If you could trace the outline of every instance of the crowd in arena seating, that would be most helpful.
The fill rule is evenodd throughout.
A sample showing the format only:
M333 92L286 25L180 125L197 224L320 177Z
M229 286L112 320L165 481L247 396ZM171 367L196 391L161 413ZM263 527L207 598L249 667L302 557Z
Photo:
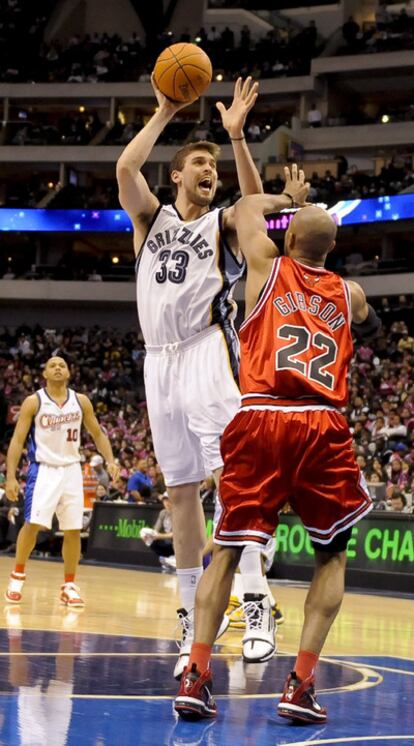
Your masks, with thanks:
M72 376L70 386L90 396L101 424L106 430L121 466L121 476L115 484L111 484L101 459L86 438L82 451L86 489L92 489L92 500L127 500L141 504L159 500L165 490L165 484L154 454L146 407L143 380L144 347L141 335L136 332L123 333L99 328L85 329L46 329L23 327L16 330L0 329L0 544L7 547L22 518L22 502L10 506L4 494L5 456L18 408L23 399L41 385L41 365L52 354L60 354L68 361ZM414 298L401 297L391 304L385 297L378 303L384 326L380 337L373 342L357 344L350 374L350 399L346 412L353 436L357 459L375 499L375 509L413 514L414 489ZM28 463L24 455L18 475L23 492ZM211 484L204 484L203 491L209 501L213 497ZM16 523L15 507L21 514Z
M1 0L0 9L0 80L7 82L83 82L148 80L157 55L165 46L178 41L190 41L198 43L211 56L215 73L230 81L240 74L261 78L309 74L311 59L323 49L314 20L300 30L286 23L271 30L263 38L253 39L249 27L244 25L238 39L229 25L220 32L214 25L207 29L201 28L193 39L187 29L175 37L170 31L161 33L149 45L134 32L125 40L117 34L96 33L80 36L75 34L66 41L54 40L47 43L42 39L52 5L52 0L44 0L29 5L30 13L22 0ZM342 28L342 38L337 53L344 54L412 49L414 38L414 20L403 8L398 15L389 13L384 6L380 6L375 21L361 28L351 15ZM27 43L20 45L19 40L24 36Z
M312 20L305 29L295 32L276 28L257 40L252 38L249 26L243 26L239 40L228 26L221 33L213 26L207 31L202 27L194 38L185 29L181 35L175 36L170 32L161 33L150 47L134 31L128 39L122 39L118 34L96 33L82 36L74 35L65 42L56 39L46 44L36 33L28 49L13 49L5 33L0 36L0 55L5 61L1 68L0 79L6 82L97 82L148 81L156 58L161 50L173 43L180 41L197 43L210 55L216 75L221 74L221 79L231 80L240 75L245 76L249 74L256 78L263 78L308 74L311 60L319 51L316 25Z
M399 13L393 13L388 10L385 4L379 4L374 23L366 23L362 29L351 15L342 27L342 36L343 42L337 50L337 54L355 54L409 50L413 48L414 40L414 17L408 14L404 7L400 9Z
M329 207L342 199L368 198L414 191L414 179L413 156L395 154L377 176L358 169L354 165L349 166L347 159L342 155L336 157L338 164L337 174L327 170L323 176L307 173L311 183L310 201L327 203ZM55 193L47 208L56 209L120 209L116 184L114 180L102 180L89 187L83 187L69 184L59 191L55 192L56 185L53 181L49 187L42 174L33 172L28 179L21 181L9 180L5 186L3 202L0 207L35 207L41 199L51 192ZM218 206L226 206L239 197L235 183L219 183L215 201ZM170 202L173 197L169 185L154 185L154 191L163 203ZM264 191L277 194L283 191L283 181L279 178L264 181ZM213 141L219 141L214 134ZM208 129L207 136L211 134ZM304 167L306 172L306 161Z
M90 144L97 133L105 126L100 120L96 112L87 113L81 112L62 112L60 116L52 115L47 111L34 113L23 109L19 113L19 119L3 124L4 131L2 133L3 144L8 145L85 145Z
M338 171L336 175L327 169L323 177L315 173L308 175L311 185L310 200L314 202L323 202L331 205L340 200L377 197L386 195L391 196L397 194L414 187L414 173L412 155L404 156L396 155L391 158L390 162L382 168L380 173L376 176L360 171L354 166L349 167L347 159L343 155L337 156L338 164ZM264 183L265 192L278 193L283 190L283 182L281 178L275 178Z

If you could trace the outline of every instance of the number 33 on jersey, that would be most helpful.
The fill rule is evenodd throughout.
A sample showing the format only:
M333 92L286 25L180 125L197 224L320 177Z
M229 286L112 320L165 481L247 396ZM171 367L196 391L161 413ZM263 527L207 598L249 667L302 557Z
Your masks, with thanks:
M346 283L336 274L321 268L308 267L288 257L280 257L275 259L269 279L255 308L240 328L241 361L240 381L244 405L262 405L281 404L283 400L303 400L303 404L319 403L323 401L335 407L344 406L347 400L347 372L353 349L350 327L351 320L350 295Z

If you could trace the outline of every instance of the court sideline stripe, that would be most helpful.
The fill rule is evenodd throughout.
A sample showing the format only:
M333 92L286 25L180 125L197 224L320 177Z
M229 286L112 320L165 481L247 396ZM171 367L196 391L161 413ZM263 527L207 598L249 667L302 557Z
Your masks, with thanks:
M314 744L318 746L334 744L351 743L360 743L366 741L372 741L376 742L381 741L406 740L410 740L414 741L414 735L410 734L405 735L369 736L346 737L342 738L332 738L313 741L307 740L298 742L290 743L289 746L309 746L309 744Z

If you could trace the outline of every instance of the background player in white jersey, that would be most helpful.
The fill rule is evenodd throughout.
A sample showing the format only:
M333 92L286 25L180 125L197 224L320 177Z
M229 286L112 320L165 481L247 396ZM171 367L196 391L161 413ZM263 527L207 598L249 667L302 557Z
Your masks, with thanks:
M219 443L222 432L239 407L240 397L237 384L238 342L232 321L235 309L231 290L244 271L244 262L239 252L233 208L209 210L217 188L217 169L218 145L204 141L188 144L177 152L171 164L170 177L176 191L175 205L161 206L140 171L163 129L183 105L171 102L154 87L159 106L152 118L124 150L117 164L119 199L134 224L134 245L137 258L137 298L139 318L146 345L145 378L148 410L156 455L164 475L172 505L174 543L182 608L178 613L183 625L183 640L174 674L178 679L188 660L193 630L190 612L194 606L196 586L202 574L202 551L205 539L205 520L199 496L199 485L207 473L213 473L217 483L222 467ZM232 104L227 111L222 103L218 104L224 126L232 142L240 188L243 195L263 192L260 178L242 134L245 120L257 97L257 85L249 78L244 82L237 80ZM256 582L262 583L260 552L256 552L254 560Z
M66 361L60 357L52 357L47 361L43 371L47 386L24 399L7 455L6 495L12 502L18 499L19 484L16 479L16 470L28 435L28 454L30 462L25 491L25 522L17 538L15 568L11 575L5 596L8 603L20 603L22 596L22 589L25 578L25 564L36 543L37 534L42 527L51 528L53 516L55 512L64 535L62 549L64 564L64 580L60 594L61 602L69 606L84 606L74 579L80 557L80 535L83 513L83 487L79 453L81 426L85 426L107 463L107 468L112 479L116 479L119 469L113 458L111 445L99 425L88 397L82 394L77 394L67 386L70 375Z

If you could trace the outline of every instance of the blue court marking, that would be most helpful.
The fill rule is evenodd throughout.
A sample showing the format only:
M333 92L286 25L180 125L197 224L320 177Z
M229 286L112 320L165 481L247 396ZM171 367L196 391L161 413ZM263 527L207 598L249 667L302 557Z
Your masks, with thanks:
M189 723L176 719L172 700L178 689L171 675L176 648L172 641L71 632L0 630L0 743L10 746L160 746L271 746L317 744L341 744L414 746L413 679L414 661L385 656L371 657L341 657L321 661L318 674L319 700L328 707L329 722L322 726L293 725L277 716L277 695L294 658L283 654L264 664L245 664L222 645L222 655L213 659L214 690L217 694L219 713L217 720Z

